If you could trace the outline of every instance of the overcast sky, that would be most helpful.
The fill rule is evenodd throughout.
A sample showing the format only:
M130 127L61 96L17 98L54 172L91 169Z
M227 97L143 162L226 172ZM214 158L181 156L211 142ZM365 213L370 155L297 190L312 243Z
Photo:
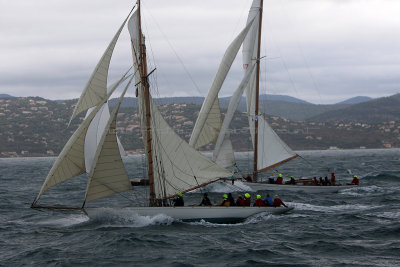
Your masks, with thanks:
M334 103L356 96L382 97L400 93L400 1L380 0L265 0L264 5L262 49L263 61L261 93L289 95L314 103ZM107 0L0 0L0 92L16 96L38 96L50 99L63 99L78 98L90 75L113 36L135 2L128 0L111 1ZM245 25L251 0L143 0L143 11L144 29L152 68L157 68L153 78L157 80L156 96L205 96L224 52L229 44ZM128 33L125 28L115 50L110 69L109 81L115 81L131 64L131 54ZM230 96L243 76L240 51L234 65L219 96Z

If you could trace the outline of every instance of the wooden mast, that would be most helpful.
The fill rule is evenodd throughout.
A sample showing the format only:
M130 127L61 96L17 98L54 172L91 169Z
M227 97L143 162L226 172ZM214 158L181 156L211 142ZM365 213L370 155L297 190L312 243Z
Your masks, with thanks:
M253 178L253 182L257 182L258 166L257 167L258 155L258 126L259 104L259 91L260 69L260 60L261 38L262 18L263 0L260 0L259 22L258 40L257 53L257 64L256 69L257 67L256 78L256 93L255 114L255 128L254 149L254 161Z
M154 177L153 166L152 147L151 124L150 101L150 94L149 87L147 70L146 49L145 43L142 32L141 23L141 9L140 0L138 0L138 9L139 31L140 60L141 63L139 68L140 68L141 81L143 88L144 97L145 103L145 115L146 131L147 147L148 171L150 187L150 206L154 206L155 202Z

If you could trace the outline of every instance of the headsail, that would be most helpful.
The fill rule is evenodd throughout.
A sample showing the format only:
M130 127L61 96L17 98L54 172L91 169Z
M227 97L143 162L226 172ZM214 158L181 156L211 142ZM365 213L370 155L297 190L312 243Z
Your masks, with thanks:
M227 75L243 41L252 25L252 20L239 34L229 46L226 51L221 62L215 77L202 106L191 136L189 144L196 148L198 148L211 142L216 140L222 123L218 100L218 94Z
M96 107L82 123L70 138L60 153L57 159L53 165L49 173L46 178L44 183L39 193L34 202L35 204L40 197L45 191L51 187L75 177L81 174L85 173L84 143L85 137L89 126L94 117L100 109L105 101L106 102L115 89L108 93L101 103Z
M243 57L243 68L246 73L246 69L254 63L257 58L258 30L259 32L259 17L261 6L261 0L254 0L248 14L247 25L252 23L251 28L243 43L242 55ZM254 148L254 119L256 107L256 72L253 73L247 86L246 93L246 100L249 123L251 131L251 135Z
M117 104L114 108L104 130L96 151L91 169L89 175L89 179L85 198L85 202L91 201L97 199L120 192L126 191L131 189L131 185L121 157L115 132L116 130L116 119L119 108L123 98L133 78L133 76L126 86Z
M124 21L117 32L109 45L98 63L87 84L80 97L72 115L69 123L81 112L98 105L107 94L107 85L108 71L111 59L116 43L125 24L129 17L131 12L130 12L128 16Z
M104 131L106 124L110 117L108 102L105 102L95 116L89 127L86 135L84 148L85 160L86 172L89 173L90 171L95 152L96 152L98 144ZM133 74L127 76L127 72L115 83L107 90L114 90L123 82ZM125 152L117 136L117 140L120 148L121 155L125 155ZM86 117L94 110L94 106L87 111Z

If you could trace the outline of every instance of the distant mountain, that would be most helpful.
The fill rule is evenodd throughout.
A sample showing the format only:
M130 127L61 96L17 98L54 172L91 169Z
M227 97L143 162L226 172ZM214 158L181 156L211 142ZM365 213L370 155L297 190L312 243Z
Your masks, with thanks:
M278 95L260 95L260 109L262 113L270 115L284 117L296 121L304 120L310 117L323 113L327 111L339 109L348 105L317 105L309 103L303 100L288 96ZM202 105L204 98L202 97L172 97L170 98L154 98L155 102L159 105L182 104L189 104ZM122 101L121 107L127 108L125 107L137 108L137 98L127 97ZM220 101L220 106L222 110L226 110L229 104L230 97L223 97L219 99ZM243 112L247 111L245 97L242 97L238 107L238 111ZM117 97L109 101L111 108L117 103Z
M13 98L15 97L7 94L0 94L0 98Z
M373 98L365 96L356 96L358 97L354 97L338 103L336 104L357 104L365 102L367 102L373 99Z
M372 123L376 123L392 121L400 121L400 93L395 95L376 99L366 102L349 106L342 109L326 112L322 114L312 117L308 119L309 121L328 122L340 121L341 122L349 122Z

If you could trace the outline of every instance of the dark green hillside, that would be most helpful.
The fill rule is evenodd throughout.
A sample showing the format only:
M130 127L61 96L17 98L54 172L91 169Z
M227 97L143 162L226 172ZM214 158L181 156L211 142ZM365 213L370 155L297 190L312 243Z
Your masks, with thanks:
M383 122L396 121L400 121L400 93L389 97L385 97L354 105L338 110L324 113L310 118L308 121L327 122L350 122L369 123L373 124Z

